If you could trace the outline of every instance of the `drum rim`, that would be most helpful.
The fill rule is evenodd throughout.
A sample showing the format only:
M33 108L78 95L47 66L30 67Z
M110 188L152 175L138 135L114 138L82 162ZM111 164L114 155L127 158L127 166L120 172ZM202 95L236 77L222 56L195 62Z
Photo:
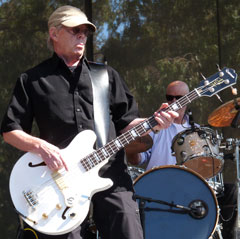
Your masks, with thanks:
M219 215L219 207L218 203L217 198L213 190L209 185L205 179L198 173L187 167L183 165L162 165L164 166L159 166L153 167L153 168L146 171L142 174L140 175L134 180L133 185L135 185L141 178L150 173L154 171L156 171L160 169L172 168L184 170L193 174L197 177L201 179L201 180L207 187L210 191L214 199L216 212L215 224L212 231L211 235L208 237L211 237L214 233L216 230L217 225L218 225L220 213Z
M186 129L180 132L174 136L172 142L172 147L175 143L175 142L179 136L184 135L189 135L188 131L189 132L196 133L200 130L202 129L206 129L212 132L215 137L217 136L217 133L211 128L204 126L198 126L197 128L196 126L194 131L189 127Z

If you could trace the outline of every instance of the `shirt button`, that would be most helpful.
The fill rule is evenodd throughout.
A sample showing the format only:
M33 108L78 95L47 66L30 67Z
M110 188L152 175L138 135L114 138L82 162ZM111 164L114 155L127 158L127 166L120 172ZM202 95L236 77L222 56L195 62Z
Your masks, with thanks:
M79 126L78 124L78 128L81 129L83 129L81 128L83 127L81 123Z
M77 108L76 111L79 112L82 110L79 108Z

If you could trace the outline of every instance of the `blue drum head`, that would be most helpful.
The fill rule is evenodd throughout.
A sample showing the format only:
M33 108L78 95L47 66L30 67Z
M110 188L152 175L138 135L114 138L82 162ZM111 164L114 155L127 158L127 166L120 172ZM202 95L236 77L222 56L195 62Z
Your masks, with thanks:
M213 234L218 222L218 206L216 196L205 180L200 175L193 171L182 166L161 166L148 171L141 175L135 180L134 185L137 198L141 197L153 199L149 201L142 200L140 205L140 199L138 199L140 209L141 219L145 233L145 239L207 239ZM185 211L184 212L180 209L159 203L157 200L183 206L189 209L196 202L202 202L206 211L203 217L198 218Z

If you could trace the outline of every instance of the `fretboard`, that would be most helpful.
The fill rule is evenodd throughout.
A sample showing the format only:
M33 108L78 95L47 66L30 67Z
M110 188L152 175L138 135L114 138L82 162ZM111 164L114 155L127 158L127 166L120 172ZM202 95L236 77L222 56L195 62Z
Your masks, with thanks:
M90 170L91 169L103 161L108 159L124 147L133 141L137 138L141 136L148 131L151 130L158 124L155 119L155 116L152 116L147 119L132 128L115 139L111 141L104 146L98 149L92 153L83 158L80 162L86 171ZM173 103L163 110L167 112L171 110L172 111L177 111L193 101L195 99L199 97L200 97L199 93L197 89L195 89L189 93Z

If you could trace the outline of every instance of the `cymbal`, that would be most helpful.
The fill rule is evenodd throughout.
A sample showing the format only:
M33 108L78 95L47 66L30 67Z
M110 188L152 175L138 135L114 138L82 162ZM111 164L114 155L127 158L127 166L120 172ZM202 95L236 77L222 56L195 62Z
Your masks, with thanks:
M227 127L231 125L232 121L236 115L237 113L237 111L235 107L235 102L237 102L240 108L240 97L239 97L234 100L236 101L232 100L220 106L210 114L208 118L208 122L211 126L216 127Z

